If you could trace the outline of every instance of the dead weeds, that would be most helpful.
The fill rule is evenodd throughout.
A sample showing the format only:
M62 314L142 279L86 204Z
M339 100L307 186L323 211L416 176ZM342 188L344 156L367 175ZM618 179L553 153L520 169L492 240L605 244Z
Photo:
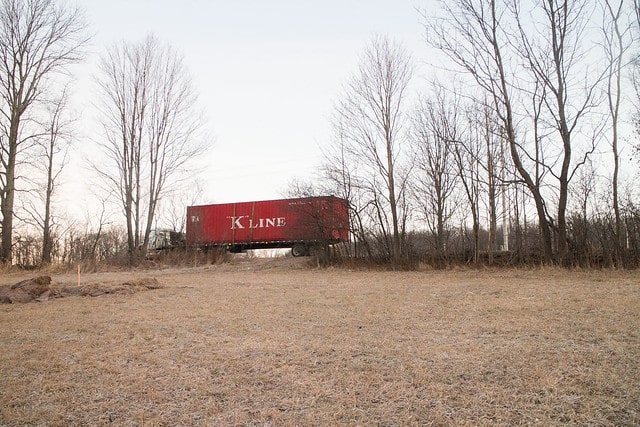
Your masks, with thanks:
M105 298L66 298L42 304L0 305L0 425L13 425L387 425L638 425L640 421L640 280L635 272L516 271L380 272L266 268L261 260L254 269L248 262L235 269L227 265L161 272L162 289ZM122 281L124 272L87 277L88 282Z

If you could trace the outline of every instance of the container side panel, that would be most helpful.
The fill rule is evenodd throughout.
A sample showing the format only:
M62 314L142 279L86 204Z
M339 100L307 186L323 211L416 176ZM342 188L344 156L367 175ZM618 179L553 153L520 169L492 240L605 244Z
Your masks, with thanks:
M348 208L345 200L330 196L324 197L276 200L197 206L187 208L187 241L188 245L270 243L304 241L334 241L348 240Z
M234 219L234 204L221 204L217 205L194 206L188 208L187 227L187 244L192 245L224 244L233 243L236 237L233 229L231 226Z

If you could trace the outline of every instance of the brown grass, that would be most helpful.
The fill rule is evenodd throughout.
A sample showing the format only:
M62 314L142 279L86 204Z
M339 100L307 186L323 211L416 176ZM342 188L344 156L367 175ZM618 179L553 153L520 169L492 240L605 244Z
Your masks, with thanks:
M83 279L90 283L127 281L153 275L164 287L134 294L62 298L46 302L0 306L0 425L378 425L640 425L640 279L637 272L570 272L552 269L523 271L374 272L309 269L296 260L271 262L256 259L243 262L187 269L92 274ZM26 277L12 274L0 277L0 283L13 283ZM74 283L75 276L54 276L54 283Z

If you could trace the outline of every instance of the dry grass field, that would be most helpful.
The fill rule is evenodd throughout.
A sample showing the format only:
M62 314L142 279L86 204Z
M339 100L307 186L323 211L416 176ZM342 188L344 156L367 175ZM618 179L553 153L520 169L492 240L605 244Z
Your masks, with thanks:
M195 268L85 274L82 283L113 283L142 278L156 278L163 287L129 294L66 297L40 302L0 305L0 425L254 425L258 426L329 425L488 425L578 425L607 426L640 425L640 276L638 272L538 270L466 270L411 272L380 272L310 268L297 258L272 261L255 259ZM10 284L32 276L24 273L0 275L0 284ZM74 284L75 275L53 275L54 284Z

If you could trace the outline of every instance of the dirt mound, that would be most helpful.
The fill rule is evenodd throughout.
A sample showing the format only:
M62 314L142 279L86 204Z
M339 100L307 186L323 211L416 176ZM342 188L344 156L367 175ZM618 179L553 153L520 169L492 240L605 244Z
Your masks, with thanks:
M57 291L63 296L68 295L95 296L110 294L132 294L141 291L153 289L157 289L162 287L156 278L143 278L136 280L113 284L97 283L88 284L80 287L73 285L65 285L58 288Z
M12 285L8 285L0 286L0 303L25 303L33 301L46 301L51 298L60 298L68 296L90 296L94 297L103 295L114 294L131 294L142 291L161 288L163 286L154 278L143 278L135 280L118 283L95 283L78 286L74 284L53 284L50 276L40 276L35 278L22 281Z
M0 287L0 303L22 303L29 302L39 297L43 294L49 291L49 287L51 282L51 277L47 276L41 276L21 281L12 285L7 285Z

